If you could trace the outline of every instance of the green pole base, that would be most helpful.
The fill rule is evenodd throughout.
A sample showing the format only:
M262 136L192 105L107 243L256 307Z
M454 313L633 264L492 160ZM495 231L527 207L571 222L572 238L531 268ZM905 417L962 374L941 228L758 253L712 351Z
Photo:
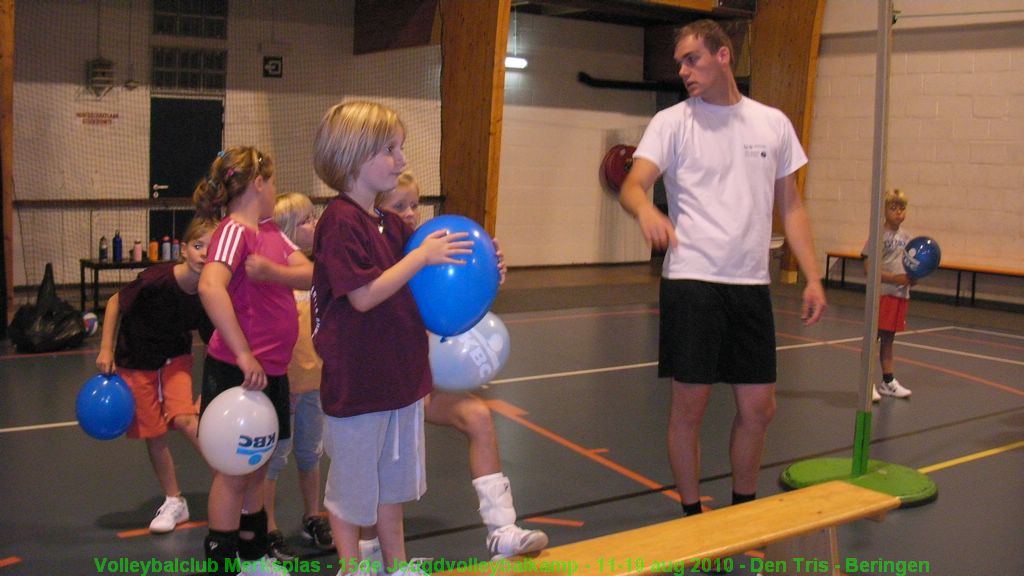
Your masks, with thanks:
M860 475L854 475L852 471L853 460L849 458L818 458L795 463L786 468L780 476L780 484L786 489L797 489L833 480L843 480L862 487L899 497L901 501L901 507L909 507L926 504L937 499L937 486L928 476L909 467L873 460L867 460L867 471Z

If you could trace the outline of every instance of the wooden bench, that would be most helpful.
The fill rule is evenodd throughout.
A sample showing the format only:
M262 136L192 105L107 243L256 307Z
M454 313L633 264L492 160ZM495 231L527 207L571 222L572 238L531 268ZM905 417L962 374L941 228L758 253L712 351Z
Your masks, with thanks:
M862 254L858 251L828 251L826 254L825 277L826 283L830 282L831 272L831 261L836 258L840 264L840 287L845 287L846 265L847 260L863 260Z
M962 274L967 273L971 274L970 304L974 306L976 299L976 281L979 274L1024 278L1024 270L997 267L971 264L964 264L952 262L941 262L939 269L955 272L957 277L955 297L955 305L959 305L962 291ZM860 252L852 251L828 251L826 255L826 269L825 280L830 283L830 269L833 258L840 262L840 274L839 287L845 287L846 265L847 260L864 260Z
M776 574L842 574L842 561L839 556L836 530L838 526L866 518L881 520L886 512L900 506L900 498L839 481L821 484L683 518L547 549L536 555L455 567L434 571L448 576L557 576L632 576L689 571L690 567L727 572L741 569ZM746 566L734 565L728 557L766 546L765 559L749 557Z

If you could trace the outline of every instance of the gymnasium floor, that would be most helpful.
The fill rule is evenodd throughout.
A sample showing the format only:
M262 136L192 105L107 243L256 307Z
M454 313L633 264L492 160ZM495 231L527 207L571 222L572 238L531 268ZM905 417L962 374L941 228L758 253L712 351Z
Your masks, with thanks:
M497 380L479 395L492 402L503 458L523 526L545 529L553 546L678 517L678 504L659 491L673 483L663 447L670 385L656 377L656 275L647 265L561 270L513 270L493 309L510 330L513 353ZM840 529L840 553L845 559L929 561L931 575L1024 574L1024 314L914 301L910 307L910 332L897 337L897 376L915 392L910 400L885 399L875 407L872 458L927 470L940 491L935 503L891 512L883 523L859 522ZM82 349L38 357L14 355L7 340L0 347L0 576L127 574L123 570L99 571L103 561L200 559L209 476L202 459L178 438L171 440L179 475L194 521L165 536L150 536L145 528L162 499L141 443L121 439L103 443L86 436L74 423L74 396L92 372L98 337L91 337ZM821 324L805 329L798 319L799 292L788 285L773 287L779 348L778 414L769 432L759 494L779 493L778 475L789 464L815 456L850 456L859 381L863 294L830 289L830 309ZM469 481L465 440L452 430L428 426L428 494L405 509L409 555L459 560L484 556L484 534ZM704 425L702 490L709 508L727 505L730 488L726 446L733 410L728 387L715 388ZM297 533L301 507L294 471L288 469L279 482L278 519L312 570L304 573L335 574L335 555L306 548ZM749 574L750 557L739 556L736 574Z

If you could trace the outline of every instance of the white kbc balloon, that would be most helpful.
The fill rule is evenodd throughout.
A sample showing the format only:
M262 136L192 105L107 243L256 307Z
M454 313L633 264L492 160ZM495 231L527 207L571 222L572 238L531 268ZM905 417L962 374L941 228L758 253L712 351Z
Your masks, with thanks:
M277 444L279 430L277 414L270 399L262 391L246 390L237 386L223 391L208 405L200 420L198 438L201 451L209 465L221 473L234 476L243 475L256 470L268 460Z
M440 336L429 333L429 358L435 387L441 390L454 391L466 391L476 389L491 381L503 367L507 361L510 350L510 341L508 332L502 321L493 313L489 312L471 329L459 335L448 337L442 342Z

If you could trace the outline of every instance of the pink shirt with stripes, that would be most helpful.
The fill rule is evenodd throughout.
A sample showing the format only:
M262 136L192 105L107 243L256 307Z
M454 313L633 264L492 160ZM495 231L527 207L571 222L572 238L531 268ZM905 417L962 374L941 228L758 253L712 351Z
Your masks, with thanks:
M227 217L220 224L212 236L208 252L208 263L220 262L228 266L232 273L228 289L239 324L252 352L268 375L279 376L287 373L287 369L298 334L298 320L295 300L289 287L282 284L252 281L245 272L245 260L251 254L258 254L278 264L287 265L289 255L298 249L269 218L259 222L258 231ZM237 359L217 330L208 344L208 354L221 361L237 365Z

